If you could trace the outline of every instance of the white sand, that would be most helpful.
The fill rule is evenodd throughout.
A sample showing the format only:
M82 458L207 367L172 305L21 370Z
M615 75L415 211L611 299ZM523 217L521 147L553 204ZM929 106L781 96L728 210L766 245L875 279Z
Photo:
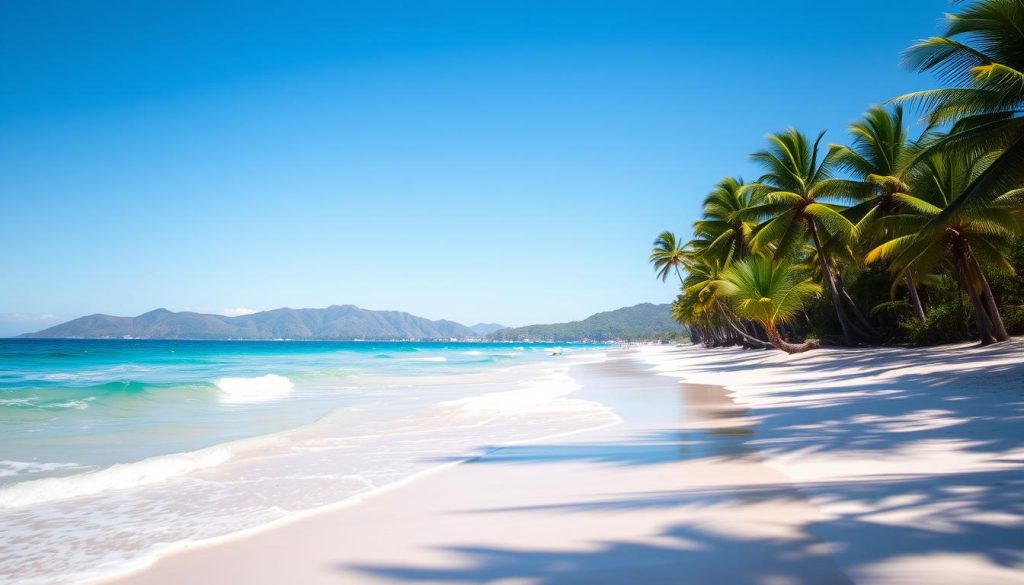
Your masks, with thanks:
M691 348L672 354L647 351L644 357L661 371L688 381L726 385L738 404L749 408L749 415L757 421L757 433L747 444L758 451L769 466L788 476L816 507L823 518L806 527L809 533L827 542L841 568L857 583L918 583L997 584L1024 583L1024 340L1018 339L986 349L973 344L921 349L829 349L790 356L777 352L750 352Z
M501 584L654 583L765 585L852 583L1024 583L1024 344L1019 340L991 348L823 350L795 356L760 351L647 348L604 364L575 366L569 371L584 387L572 396L601 401L625 420L621 425L529 445L505 446L474 462L454 466L370 498L356 506L326 512L241 539L174 554L123 581L134 583L491 583ZM671 375L696 383L728 385L743 413L718 388L678 383ZM651 375L649 363L670 376Z

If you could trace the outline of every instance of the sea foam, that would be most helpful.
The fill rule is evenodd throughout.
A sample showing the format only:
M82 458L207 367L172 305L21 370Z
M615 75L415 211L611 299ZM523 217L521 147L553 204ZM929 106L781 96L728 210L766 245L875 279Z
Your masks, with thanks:
M8 477L20 475L26 475L46 472L58 469L64 469L80 467L82 466L76 463L48 462L31 462L7 460L2 460L0 463L0 477Z
M275 374L268 374L260 377L228 377L219 379L215 383L222 393L221 401L227 403L249 403L270 401L282 398L290 394L294 386L291 380L287 377Z
M228 461L232 456L227 448L212 448L193 452L153 457L132 463L117 464L107 468L63 477L55 477L26 481L0 489L0 508L11 508L95 494L111 490L119 490L162 481L201 469L215 466Z
M445 402L443 406L454 407L467 414L489 416L527 414L531 413L606 412L605 406L589 400L565 398L571 393L581 387L574 378L569 375L563 367L549 372L547 376L524 383L519 389L491 393Z

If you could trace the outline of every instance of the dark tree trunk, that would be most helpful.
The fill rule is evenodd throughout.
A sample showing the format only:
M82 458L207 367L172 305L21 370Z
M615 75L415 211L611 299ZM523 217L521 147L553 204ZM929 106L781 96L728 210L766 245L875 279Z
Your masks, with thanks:
M870 322L854 301L845 288L841 275L837 273L835 277L837 285L839 291L859 325L855 325L855 329L859 330L865 338L877 339L879 336Z
M755 347L761 348L770 346L770 342L764 341L751 335L741 327L742 321L739 325L733 320L733 316L726 306L716 300L717 307L722 314L727 323L740 335L741 345L744 341Z
M904 280L907 287L912 306L916 315L922 323L925 323L927 319L915 284L909 274L905 274Z
M973 283L969 279L966 268L966 256L962 247L955 244L954 247L956 256L957 270L959 276L963 287L966 291L971 302L975 310L979 339L982 345L988 345L994 343L996 340L992 332L992 325L976 290Z
M977 273L982 286L982 298L992 325L992 332L997 341L1008 341L1010 337L1006 329L989 284L982 268L968 245L966 251Z
M813 220L808 218L806 221L812 238L826 283L829 289L830 295L834 310L840 325L845 342L851 346L854 342L852 328L845 311L842 305L843 301L840 295L834 275L825 257L823 249L814 224Z

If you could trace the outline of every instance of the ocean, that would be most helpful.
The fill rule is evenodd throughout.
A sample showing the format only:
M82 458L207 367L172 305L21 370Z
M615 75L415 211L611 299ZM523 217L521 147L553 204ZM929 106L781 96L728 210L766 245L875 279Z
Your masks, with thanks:
M492 343L97 340L0 340L0 551L0 583L75 583L141 567L167 552L256 530L330 506L352 503L366 495L486 451L493 445L532 440L616 423L618 418L601 404L570 397L577 385L568 372L569 364L601 360L609 346Z

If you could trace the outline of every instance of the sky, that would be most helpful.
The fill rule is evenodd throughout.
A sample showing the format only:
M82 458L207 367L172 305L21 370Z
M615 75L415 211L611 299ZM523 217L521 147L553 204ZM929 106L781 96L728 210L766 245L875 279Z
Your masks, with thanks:
M427 318L520 325L581 319L592 313L645 302L671 302L679 283L657 281L647 259L653 239L664 228L687 235L706 193L725 175L757 176L746 157L763 145L764 134L793 126L812 134L828 128L828 142L845 141L845 127L871 105L933 82L902 67L899 54L914 41L939 33L942 14L953 9L945 0L663 2L657 1L527 1L137 2L39 2L0 2L0 283L0 336L35 331L84 314L136 315L155 308L234 314L281 307L322 307L335 304L408 311Z

